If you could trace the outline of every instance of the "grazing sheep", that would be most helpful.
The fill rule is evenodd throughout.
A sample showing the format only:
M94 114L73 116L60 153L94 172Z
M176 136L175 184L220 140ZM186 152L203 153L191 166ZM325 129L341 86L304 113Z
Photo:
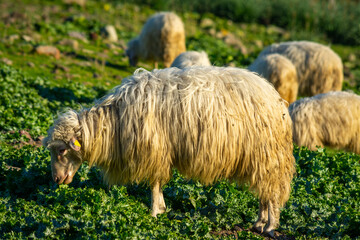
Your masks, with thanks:
M289 103L296 101L298 89L298 85L296 69L294 65L285 57L279 54L270 54L258 58L250 65L248 69L259 74L273 84L275 88L279 93L281 97Z
M298 86L299 84L298 94L302 96L310 96L331 91L338 91L342 89L343 75L343 66L340 57L328 47L317 43L306 41L294 41L292 42L286 42L278 44L272 44L260 53L259 58L272 54L279 54L289 59L295 67L297 72Z
M184 67L195 66L211 66L211 64L208 58L208 56L205 51L200 52L194 51L188 51L182 53L176 57L171 66L171 67L186 68Z
M293 123L293 139L296 144L300 146L307 146L309 149L316 150L316 146L329 146L334 148L350 150L360 155L360 123L359 119L360 113L360 96L352 93L338 91L321 94L308 98L301 99L293 103L289 106L289 110Z
M278 225L280 213L279 208L285 204L290 195L290 183L293 177L294 167L291 121L286 105L274 88L265 80L246 70L234 68L202 67L190 67L185 69L171 68L149 72L137 70L132 77L124 79L123 83L97 102L93 107L77 112L71 110L59 116L42 144L50 149L54 182L69 184L82 162L88 161L90 165L96 164L103 170L105 180L109 185L117 184L149 182L152 192L152 216L163 213L166 209L162 188L172 176L172 168L178 169L185 177L199 180L205 184L210 184L219 179L229 179L241 183L249 183L250 188L257 194L260 200L259 218L253 227L262 232L265 223L264 233L273 235L273 229Z
M139 59L155 61L155 68L157 68L157 61L163 61L165 67L169 67L175 58L182 52L186 51L185 40L185 32L183 22L175 13L169 12L163 12L155 15L148 19L144 26L140 35L128 43L128 48L126 51L131 66L136 66Z

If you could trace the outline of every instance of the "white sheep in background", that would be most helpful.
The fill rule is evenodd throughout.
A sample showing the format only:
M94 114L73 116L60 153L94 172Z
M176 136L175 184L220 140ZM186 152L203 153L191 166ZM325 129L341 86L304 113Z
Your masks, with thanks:
M207 53L203 51L202 52L192 51L186 51L177 56L171 65L171 67L186 68L184 67L195 66L211 66Z
M162 188L172 176L172 168L178 169L185 177L199 180L205 184L210 184L219 179L229 179L240 183L247 183L260 199L259 217L254 226L257 230L273 236L273 231L279 223L280 209L289 198L290 186L295 170L293 152L291 121L285 102L266 80L246 70L234 68L204 67L189 67L184 69L168 68L162 70L138 71L132 76L123 80L122 84L97 102L93 107L76 112L71 110L59 116L48 132L48 136L44 139L43 144L50 149L53 178L56 183L70 183L79 167L86 160L91 165L97 165L103 170L105 179L108 184L124 184L130 182L148 182L152 190L152 216L163 213L166 209Z
M352 93L338 91L340 92L331 92L317 95L312 97L299 100L293 103L289 106L289 110L293 123L293 139L296 144L300 146L305 146L312 150L316 150L316 146L324 147L325 146L329 146L335 148L348 150L360 154L360 122L359 118L360 114L360 96Z
M128 48L126 51L131 66L136 66L139 59L155 61L155 68L157 68L157 61L163 61L165 67L169 67L175 58L182 52L186 51L185 40L185 32L183 22L175 13L169 12L161 12L150 17L145 24L140 35L128 43Z
M298 94L302 96L310 96L331 91L338 91L342 89L343 75L343 66L340 57L328 47L314 42L304 41L295 41L291 42L285 42L277 44L273 44L264 49L257 58L262 58L265 56L273 54L279 54L287 58L295 67L297 72L298 86ZM273 80L267 79L271 82Z
M281 97L289 103L296 101L298 90L298 85L297 74L295 66L291 63L289 59L279 54L272 54L259 57L250 65L248 69L259 74L273 84L275 88L279 93Z

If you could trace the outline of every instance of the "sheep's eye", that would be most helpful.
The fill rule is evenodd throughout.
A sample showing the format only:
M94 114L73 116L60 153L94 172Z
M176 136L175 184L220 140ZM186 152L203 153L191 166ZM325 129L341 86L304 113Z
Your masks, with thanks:
M66 149L60 149L59 152L60 155L64 155L66 153Z

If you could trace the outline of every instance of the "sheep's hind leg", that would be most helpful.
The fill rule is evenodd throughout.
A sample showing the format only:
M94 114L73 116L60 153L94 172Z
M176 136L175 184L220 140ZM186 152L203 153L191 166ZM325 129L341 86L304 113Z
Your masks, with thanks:
M265 204L260 201L259 202L259 206L258 219L254 225L253 226L253 230L254 228L257 232L262 233L265 225L268 221L268 205L266 202Z
M268 221L267 225L266 225L263 233L273 238L274 238L274 229L278 226L280 215L280 210L278 204L273 201L269 201L268 210Z
M166 205L164 199L162 187L160 185L159 192L160 197L159 200L159 207L160 213L164 213L166 210Z
M158 216L156 215L159 214L164 213L166 209L162 191L160 187L160 185L159 180L152 185L152 199L151 203L152 213L151 215L154 217Z

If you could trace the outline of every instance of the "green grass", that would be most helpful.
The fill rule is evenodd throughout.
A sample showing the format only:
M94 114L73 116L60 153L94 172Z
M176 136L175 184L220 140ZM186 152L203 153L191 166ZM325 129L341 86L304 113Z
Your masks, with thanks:
M164 190L167 212L156 219L150 216L150 189L145 185L114 186L110 188L103 184L101 172L84 163L69 186L58 186L52 181L49 152L42 147L35 147L19 130L26 130L34 139L45 135L55 116L67 108L78 109L89 106L136 69L129 66L124 53L126 43L140 32L143 22L156 11L146 6L110 1L88 1L84 8L74 5L66 5L59 1L0 1L0 9L8 9L1 12L0 33L0 61L4 58L12 60L12 66L0 63L0 238L5 239L33 238L50 239L88 238L93 239L217 239L235 239L235 232L240 239L264 239L248 230L257 217L258 202L245 186L238 186L227 181L221 181L212 186L204 186L195 181L185 179L176 171ZM297 166L297 174L293 181L290 199L282 211L278 232L284 237L302 239L359 239L360 214L360 156L352 153L327 149L312 151L295 147L294 154ZM330 43L327 35L307 31L287 31L254 23L236 23L209 13L201 14L183 10L180 14L185 23L188 50L206 50L212 63L218 66L227 65L246 67L255 59L262 48L274 42L303 39L314 40L326 44ZM341 57L345 66L345 89L360 93L360 48L341 44L330 45ZM232 33L246 47L246 55L210 33ZM33 49L42 43L58 47L62 54L60 59L36 54ZM72 31L82 32L86 37L86 41L77 40L80 48L75 49L57 44L61 39L71 39L68 34ZM110 44L101 37L100 29L107 24L115 25L120 41ZM214 21L210 27L204 28L198 26L205 17ZM149 62L140 62L141 67L151 69L153 64ZM91 32L100 36L95 40L90 38ZM10 42L9 36L17 34L18 38ZM26 42L23 35L31 36L32 41Z
M328 39L335 43L350 44L355 46L360 44L360 28L357 23L360 21L360 6L357 1L350 1L298 0L274 0L270 1L264 0L254 0L250 1L244 0L166 0L135 0L136 3L147 5L159 10L175 9L178 11L193 11L201 13L212 13L217 16L230 19L236 22L244 22L251 23L255 22L265 24L273 24L291 30L303 32L320 33L326 35Z

